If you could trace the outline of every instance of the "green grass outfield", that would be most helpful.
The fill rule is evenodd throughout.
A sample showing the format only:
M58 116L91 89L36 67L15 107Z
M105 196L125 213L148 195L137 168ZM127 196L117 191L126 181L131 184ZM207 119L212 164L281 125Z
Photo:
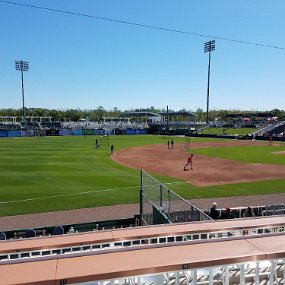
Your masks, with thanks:
M204 134L210 134L223 135L224 133L224 132L228 135L237 135L235 134L241 135L245 135L250 134L256 131L258 129L254 128L220 128L216 127L218 128L208 128L202 131L201 133Z
M98 137L102 147L99 151L95 149L95 137L89 136L85 137L51 137L39 138L0 138L0 215L3 216L30 213L101 206L118 204L139 203L140 171L121 166L111 160L107 137ZM199 198L264 194L285 192L285 179L206 187L195 187L181 180L156 175L155 177L177 193L186 199ZM194 153L198 153L246 162L272 163L285 165L285 159L283 155L275 155L270 152L285 150L285 146L257 147L238 147L194 149ZM113 143L116 150L128 147L149 144L163 144L166 148L166 143L169 138L164 136L157 136L145 135L143 136L110 136L109 144ZM175 143L186 141L183 137L178 138L174 137ZM204 141L208 139L191 138L192 141Z

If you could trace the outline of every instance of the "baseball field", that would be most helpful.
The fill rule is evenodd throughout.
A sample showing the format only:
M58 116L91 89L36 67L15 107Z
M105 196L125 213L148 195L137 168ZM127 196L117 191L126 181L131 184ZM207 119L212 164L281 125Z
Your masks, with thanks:
M174 137L174 148L168 151L167 142L171 138L164 136L143 135L145 136L120 136L100 137L88 136L84 137L6 138L0 139L0 216L94 207L109 205L139 203L140 173L141 168L150 173L177 193L186 199L251 195L258 195L285 192L285 145L274 143L270 147L266 141L247 141L212 139L191 138L190 142L183 137ZM191 153L194 153L193 170L183 171L188 155L186 149L190 146ZM112 143L115 147L114 154L110 156L110 147ZM96 137L100 143L100 148L96 149L95 144Z

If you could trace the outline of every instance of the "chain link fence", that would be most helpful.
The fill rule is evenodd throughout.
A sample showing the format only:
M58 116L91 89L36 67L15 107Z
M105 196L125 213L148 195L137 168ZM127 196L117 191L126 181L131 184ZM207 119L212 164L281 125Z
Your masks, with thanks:
M151 225L159 223L177 223L198 221L207 220L213 220L202 211L181 197L147 173L141 169L141 178L140 201L140 208L141 220L143 225Z
M260 208L262 217L263 216L280 215L284 215L285 213L285 205L284 203L282 204L268 205L261 207Z

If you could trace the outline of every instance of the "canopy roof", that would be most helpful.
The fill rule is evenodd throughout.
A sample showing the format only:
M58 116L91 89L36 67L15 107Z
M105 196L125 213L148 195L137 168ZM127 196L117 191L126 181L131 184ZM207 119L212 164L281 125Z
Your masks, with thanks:
M271 113L234 113L232 114L228 114L227 117L230 118L248 117L263 117L267 118L268 117L272 117L275 115Z
M195 114L188 111L184 111L170 112L161 112L157 113L145 111L136 111L132 112L126 112L125 111L124 116L149 116L147 117L154 116L168 116L166 115L173 116L178 116L178 115L187 117L188 116L196 116Z
M158 114L161 114L163 116L168 116L166 115L173 116L177 115L184 116L197 116L197 115L188 111L186 111L182 110L184 111L170 112L162 112Z
M124 112L124 114L122 115L127 116L149 116L147 117L154 116L161 116L160 114L146 111L135 111L133 112Z

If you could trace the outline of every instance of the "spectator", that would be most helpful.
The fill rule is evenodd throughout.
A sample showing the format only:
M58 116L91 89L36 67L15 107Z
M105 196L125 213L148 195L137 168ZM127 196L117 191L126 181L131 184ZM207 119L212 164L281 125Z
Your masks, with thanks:
M71 226L68 232L70 234L76 233L75 232L75 231L73 227Z
M210 217L215 220L217 220L219 217L219 213L217 209L216 210L217 204L218 203L214 202L210 210Z
M226 212L222 214L221 218L224 219L231 219L235 218L235 217L232 212L230 208L226 208Z
M253 212L251 207L248 207L246 211L244 212L243 217L254 217L255 216L254 212Z

